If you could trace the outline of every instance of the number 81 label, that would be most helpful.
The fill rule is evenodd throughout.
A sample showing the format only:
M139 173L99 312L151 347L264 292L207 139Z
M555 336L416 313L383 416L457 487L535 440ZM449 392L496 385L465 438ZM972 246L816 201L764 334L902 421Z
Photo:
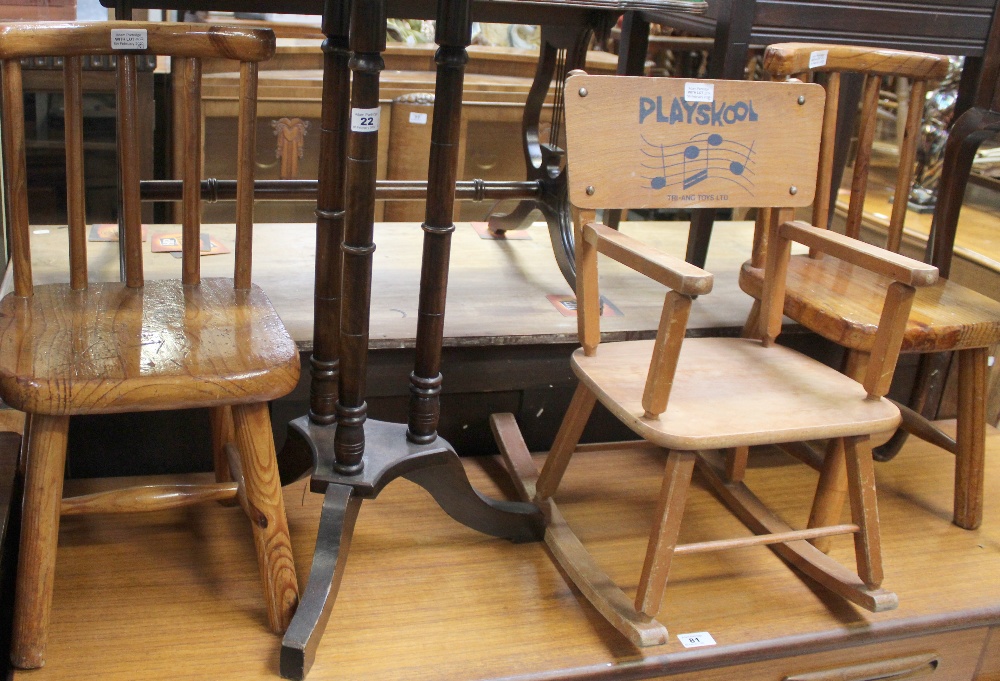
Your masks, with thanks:
M367 109L357 108L352 108L351 129L352 132L378 132L380 125L380 107Z

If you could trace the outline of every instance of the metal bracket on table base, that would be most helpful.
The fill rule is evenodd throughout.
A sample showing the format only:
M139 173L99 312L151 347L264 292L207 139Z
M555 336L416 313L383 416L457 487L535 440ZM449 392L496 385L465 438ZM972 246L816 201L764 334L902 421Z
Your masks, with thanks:
M297 611L283 639L280 660L280 676L289 679L304 679L310 668L338 593L356 520L363 499L374 499L394 478L403 477L426 489L447 514L459 522L480 532L515 542L541 541L544 529L540 511L533 504L493 500L480 495L472 486L454 449L440 437L427 444L414 444L406 439L407 425L369 420L364 424L366 445L365 464L359 474L342 475L334 469L333 449L336 425L317 425L304 416L289 423L288 439L281 458L287 454L300 461L308 451L315 462L310 483L311 491L325 494L309 581Z

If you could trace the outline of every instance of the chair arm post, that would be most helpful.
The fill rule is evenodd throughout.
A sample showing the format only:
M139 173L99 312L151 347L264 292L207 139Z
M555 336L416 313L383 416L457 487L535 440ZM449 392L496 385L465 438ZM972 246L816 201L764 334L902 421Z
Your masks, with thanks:
M915 287L899 282L894 282L889 285L864 380L863 385L871 398L880 398L888 393L896 365L915 293Z
M578 337L586 356L593 356L600 342L600 302L598 285L597 248L584 237L585 228L594 220L595 215L594 211L579 210L574 208L573 215L576 249L575 255L577 276L576 286Z
M791 252L791 239L782 232L780 227L792 214L791 209L773 209L770 214L770 223L767 227L767 239L765 273L761 302L761 313L759 317L759 330L758 335L765 347L772 345L781 331L787 271Z
M656 418L665 411L677 366L677 362L684 337L693 297L669 290L666 295L648 372L642 399L645 418Z

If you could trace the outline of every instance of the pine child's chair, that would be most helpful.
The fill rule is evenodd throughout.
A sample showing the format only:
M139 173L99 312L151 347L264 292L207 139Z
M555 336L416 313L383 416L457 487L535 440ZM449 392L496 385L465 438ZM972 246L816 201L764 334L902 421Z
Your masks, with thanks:
M813 212L813 225L827 228L832 155L840 73L858 73L865 76L863 102L845 234L858 239L862 236L862 216L870 171L880 85L884 76L906 77L911 80L911 93L901 146L886 248L898 252L903 241L903 227L928 83L945 75L948 59L935 55L891 50L791 43L771 45L765 53L765 68L774 78L803 77L816 72L829 73L826 114L816 202ZM989 347L1000 342L1000 303L940 277L935 284L919 289L913 301L909 321L902 330L902 353L933 353L957 351L959 365L957 433L953 439L912 409L901 405L903 429L955 453L954 524L972 530L981 524L984 488L986 375ZM847 349L844 372L860 380L875 348L880 308L871 293L890 283L885 275L828 257L820 249L790 258L783 313ZM828 444L811 525L835 523L843 511L845 496L843 454L836 443ZM763 295L766 243L758 239L753 258L742 266L740 288L758 299ZM755 325L756 305L748 325Z
M511 414L494 415L493 426L523 496L538 503L548 520L546 543L567 574L602 615L637 646L666 643L666 628L656 621L673 555L766 543L811 579L856 604L874 611L896 607L896 596L880 587L882 572L870 436L899 424L899 410L885 398L914 288L935 281L935 268L799 222L786 221L791 208L810 204L814 188L825 92L815 84L576 76L567 80L566 101L570 200L578 210L578 296L580 347L571 357L580 383L539 476ZM774 206L760 338L683 338L692 298L711 292L712 275L593 221L594 208L714 207L731 206ZM666 468L653 526L634 602L597 566L560 515L553 498L596 399L634 432L663 449ZM888 277L877 347L863 384L774 342L780 331L784 280L792 240L817 248ZM852 523L797 531L770 511L742 482L749 446L813 439L838 438L848 454ZM665 285L668 289L656 340L600 344L597 253L608 256ZM757 536L676 546L693 465L697 464L722 499ZM857 574L843 567L804 540L847 533L854 533Z
M273 56L275 41L271 30L160 23L102 22L90 24L10 24L0 27L0 55L3 77L3 149L9 205L14 291L0 301L0 398L28 415L22 460L25 480L11 658L16 667L31 668L43 665L50 612L60 514L161 509L201 501L237 499L250 519L271 629L284 631L298 602L298 590L276 462L267 402L291 392L300 375L297 349L262 291L250 283L257 64ZM63 499L62 495L69 416L189 408L211 408L218 484L191 487L155 486ZM143 281L140 217L136 55L172 55L176 71L183 74L184 147L183 251L182 280ZM29 242L28 201L20 59L51 55L64 60L70 284L33 285ZM241 61L235 279L200 279L201 59L212 57ZM113 55L117 58L118 138L120 162L125 282L88 282L83 168L82 59L90 55Z

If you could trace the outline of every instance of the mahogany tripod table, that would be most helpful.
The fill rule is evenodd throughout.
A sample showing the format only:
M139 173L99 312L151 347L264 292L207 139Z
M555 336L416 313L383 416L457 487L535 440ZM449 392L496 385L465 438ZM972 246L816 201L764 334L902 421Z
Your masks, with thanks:
M379 80L386 44L386 16L426 16L430 2L391 2L387 0L327 0L323 8L324 70L317 210L314 324L309 413L292 421L281 458L289 477L311 472L310 490L325 494L314 557L306 590L281 646L281 675L298 680L306 676L335 601L362 500L374 498L391 481L401 476L425 488L449 515L475 530L514 541L541 540L543 528L539 510L529 503L487 500L472 487L455 450L437 434L442 377L440 368L458 158L463 81L473 17L474 0L439 0L436 4L436 83L425 218L414 371L410 374L410 405L407 425L367 419L366 383L371 293L379 115ZM609 25L628 8L698 11L703 0L505 0L479 3L482 20L528 21L547 24L573 14L576 26L594 26L596 15ZM271 10L265 0L217 0L214 9ZM281 4L284 12L314 13L319 2L300 0ZM579 37L571 61L583 59L591 28ZM130 18L131 9L145 3L118 0L118 18ZM539 71L552 68L554 52L543 50ZM152 5L171 9L173 0L152 0Z

